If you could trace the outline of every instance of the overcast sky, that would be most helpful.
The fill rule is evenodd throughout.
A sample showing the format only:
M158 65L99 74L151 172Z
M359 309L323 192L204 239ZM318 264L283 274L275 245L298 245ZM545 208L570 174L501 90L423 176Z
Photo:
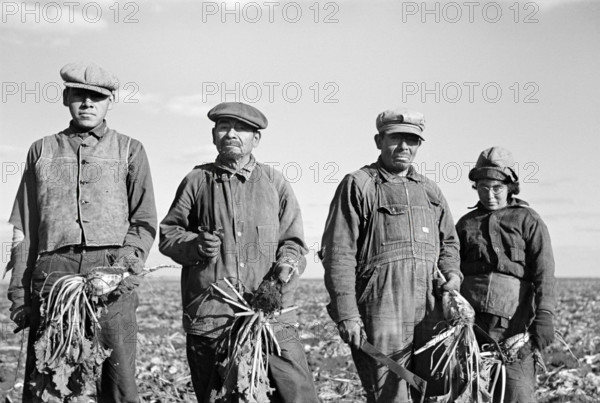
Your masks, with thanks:
M2 98L0 121L2 175L0 208L3 267L8 260L11 228L7 223L28 148L36 139L66 128L70 117L59 96L63 85L58 70L69 61L93 61L116 73L122 83L117 103L106 119L110 127L144 142L152 167L159 219L164 217L182 177L199 163L212 161L216 156L206 112L220 101L240 101L253 104L265 113L270 123L255 154L258 160L277 166L289 179L302 207L307 245L311 248L306 276L322 278L322 268L316 256L329 204L338 183L345 174L377 159L378 154L373 141L377 113L401 105L422 111L426 118L425 140L415 160L420 171L436 181L444 192L457 221L477 199L466 175L483 149L496 145L512 150L519 167L522 196L540 214L550 229L557 265L557 276L598 276L597 255L600 250L600 180L597 173L600 145L600 74L600 1L484 2L360 1L230 2L166 1L151 2L2 2L0 36ZM169 263L154 247L147 264Z

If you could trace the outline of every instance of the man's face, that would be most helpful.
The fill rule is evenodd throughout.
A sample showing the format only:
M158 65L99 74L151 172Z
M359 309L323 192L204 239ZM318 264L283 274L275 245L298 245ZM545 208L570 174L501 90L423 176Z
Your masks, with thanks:
M258 146L261 137L259 132L253 127L241 121L234 118L220 118L213 129L213 142L216 146L221 157L227 160L239 160L251 154L252 150Z
M66 89L64 93L65 100L65 105L68 106L74 123L78 127L85 130L90 130L102 123L109 109L111 109L113 104L113 97L85 89L72 87Z
M387 170L393 173L399 173L407 170L414 159L421 142L419 136L409 133L402 133L398 132L383 134L379 133L375 135L375 141L378 149L381 150L381 159L384 166Z
M481 179L476 181L476 187L481 204L488 210L497 210L506 207L508 196L508 189L507 185L498 180L488 179Z

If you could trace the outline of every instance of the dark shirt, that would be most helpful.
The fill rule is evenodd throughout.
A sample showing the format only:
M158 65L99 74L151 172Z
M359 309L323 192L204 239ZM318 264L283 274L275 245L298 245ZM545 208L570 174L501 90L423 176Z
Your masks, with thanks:
M7 268L13 270L9 291L9 298L15 305L24 304L28 305L30 276L37 259L37 232L39 224L39 219L37 201L37 190L35 166L42 152L43 141L40 139L32 144L28 152L24 173L15 200L9 223L24 232L25 239L12 251L11 260ZM139 257L145 260L149 252L156 234L157 218L152 181L148 159L143 146L141 142L131 138L128 169L126 181L128 197L130 227L124 241L124 246L131 247ZM86 133L76 129L72 124L60 133L67 136L76 153L84 138L92 136L101 141L104 135L110 130L104 121L97 127Z

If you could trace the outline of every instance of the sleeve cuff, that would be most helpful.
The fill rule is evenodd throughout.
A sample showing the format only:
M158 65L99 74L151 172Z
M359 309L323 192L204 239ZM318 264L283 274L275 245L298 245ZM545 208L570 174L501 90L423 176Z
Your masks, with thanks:
M549 304L542 302L537 306L537 311L546 311L554 316L554 306L553 304Z
M464 276L460 269L452 267L445 267L441 265L439 265L440 272L442 273L447 280L449 280L449 276L454 275L459 277L461 281L461 283L464 279Z
M22 306L29 305L30 303L28 296L26 294L24 289L18 289L14 290L10 290L8 294L8 298L12 303L10 310L12 311L17 308Z

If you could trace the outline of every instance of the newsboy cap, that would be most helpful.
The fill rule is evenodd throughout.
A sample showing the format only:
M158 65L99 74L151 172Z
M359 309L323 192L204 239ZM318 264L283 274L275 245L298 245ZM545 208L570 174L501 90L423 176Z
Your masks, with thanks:
M380 134L393 133L411 133L417 135L423 140L422 133L425 128L425 121L424 116L422 113L404 108L398 108L396 109L388 110L381 113L377 116L376 123L376 128Z
M208 118L216 123L221 118L228 117L237 119L258 129L267 129L268 121L264 114L252 106L239 102L225 102L217 105L208 112Z
M515 163L511 152L505 148L494 146L483 151L479 156L475 166L469 173L469 178L471 181L475 181L479 179L491 179L503 181L507 180L514 182L518 182L518 177L512 167L513 167Z
M69 63L60 69L60 74L66 87L82 88L106 95L110 95L119 88L119 83L117 77L107 70L93 63Z

